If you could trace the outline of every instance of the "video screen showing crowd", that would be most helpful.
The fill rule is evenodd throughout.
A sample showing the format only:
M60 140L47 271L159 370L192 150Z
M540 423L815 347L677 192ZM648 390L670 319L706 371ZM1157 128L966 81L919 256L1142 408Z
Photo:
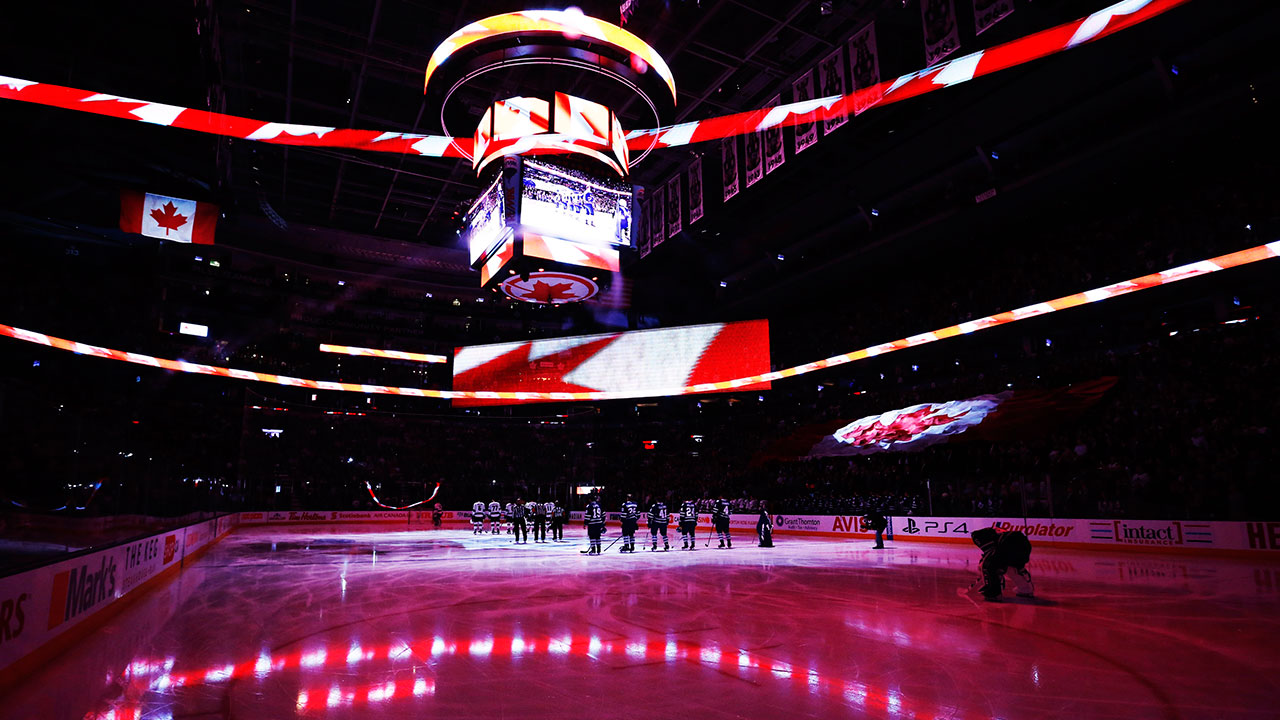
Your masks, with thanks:
M471 517L473 535L512 535L514 544L527 544L529 535L532 530L535 543L563 542L563 529L567 514L566 509L555 501L540 502L532 501L525 502L518 498L514 503L509 502L504 505L495 500L487 504L482 501L474 502ZM552 538L547 538L548 528Z

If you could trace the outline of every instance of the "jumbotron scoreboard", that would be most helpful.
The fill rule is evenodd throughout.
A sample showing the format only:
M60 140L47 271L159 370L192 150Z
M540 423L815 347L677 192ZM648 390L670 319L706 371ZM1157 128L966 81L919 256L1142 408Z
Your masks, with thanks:
M467 154L485 189L466 212L461 230L482 286L521 301L546 304L581 302L601 294L620 273L625 255L639 235L644 191L629 184L630 167L653 148L633 149L613 108L628 102L649 112L656 127L670 114L676 103L675 80L663 59L637 36L619 27L570 9L508 13L473 22L446 39L433 53L425 78L426 93L440 106L442 127L456 138L451 127L466 122L472 142ZM467 116L469 105L457 99L496 86L526 89L521 96L493 98L478 118Z
M501 170L467 212L463 228L472 266L480 272L481 286L525 302L556 304L588 300L607 288L621 269L621 254L632 246L638 197L631 185L576 166L513 155L502 159Z

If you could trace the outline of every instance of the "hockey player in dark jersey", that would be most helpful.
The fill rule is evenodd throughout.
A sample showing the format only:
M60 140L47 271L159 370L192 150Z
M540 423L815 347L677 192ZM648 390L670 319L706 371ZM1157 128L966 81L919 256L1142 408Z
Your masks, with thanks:
M528 530L526 522L526 507L517 499L512 509L512 518L514 542L518 544L527 543L528 534Z
M668 511L664 502L656 499L648 510L648 524L652 541L651 551L656 551L658 537L661 533L664 551L669 550L668 529L670 520Z
M1016 595L1023 597L1034 597L1034 588L1031 577L1025 566L1029 560L1032 547L1026 535L1018 530L1002 531L990 526L970 533L973 541L983 552L979 567L980 579L973 584L982 583L977 589L987 601L999 601L1006 576L1013 580Z
M533 531L535 543L546 543L547 518L547 504L534 502L533 505Z
M486 504L482 501L477 501L473 506L471 517L471 521L473 526L473 534L480 534L483 528L486 516Z
M436 503L433 508L432 513L432 523L434 529L441 529L442 525L443 511L442 507L440 503Z
M878 511L873 511L863 518L864 525L875 532L875 544L872 549L884 549L884 532L888 525L888 521L886 517Z
M601 555L602 537L605 524L605 514L596 497L592 496L591 500L586 507L584 513L584 525L587 531L589 539L589 546L588 555Z
M565 510L555 501L551 501L550 522L550 527L552 535L552 541L558 542L563 541L563 529L565 521Z
M730 503L723 497L715 501L712 511L714 528L719 539L719 548L732 548L732 542L730 531L731 508Z
M759 540L759 547L773 547L772 538L773 524L772 519L768 512L766 504L762 501L760 505L760 513L756 527Z
M638 527L639 509L631 494L627 494L625 501L621 505L620 510L622 545L620 552L635 552L635 534Z
M682 549L691 550L696 549L696 532L698 516L697 503L690 498L682 502L679 512L679 526L682 539Z

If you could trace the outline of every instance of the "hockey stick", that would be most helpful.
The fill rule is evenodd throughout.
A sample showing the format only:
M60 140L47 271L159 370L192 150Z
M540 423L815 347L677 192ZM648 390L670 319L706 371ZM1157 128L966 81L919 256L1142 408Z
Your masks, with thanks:
M704 547L709 547L709 543L715 529L714 526L714 520L713 525L709 532L708 537L705 543L704 542Z
M620 535L606 547L602 549L601 554L608 551L615 544L624 536ZM582 554L587 554L591 551L589 550L585 551L578 551Z

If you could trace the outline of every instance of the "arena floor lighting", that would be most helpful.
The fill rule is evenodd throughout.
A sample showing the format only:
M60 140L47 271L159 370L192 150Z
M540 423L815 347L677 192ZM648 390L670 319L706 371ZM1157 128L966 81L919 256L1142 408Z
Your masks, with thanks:
M1123 0L1077 20L913 72L846 95L832 96L659 128L632 131L626 140L630 151L679 146L757 132L764 129L810 122L812 114L821 108L827 116L850 115L854 108L889 104L954 85L1098 40L1156 17L1191 0ZM350 129L263 121L10 77L0 76L0 97L20 101L230 137L288 145L353 149L434 157L472 158L474 138L416 134L393 131Z
M528 392L452 391L313 380L231 368L198 364L106 348L0 324L0 335L79 354L127 362L169 370L314 389L430 398L529 401L561 401L602 400L694 394L717 391L732 391L741 387L780 380L908 348L926 344L1145 290L1280 256L1280 240L1082 292L992 315L781 370L752 376L674 388L658 388L620 392Z

